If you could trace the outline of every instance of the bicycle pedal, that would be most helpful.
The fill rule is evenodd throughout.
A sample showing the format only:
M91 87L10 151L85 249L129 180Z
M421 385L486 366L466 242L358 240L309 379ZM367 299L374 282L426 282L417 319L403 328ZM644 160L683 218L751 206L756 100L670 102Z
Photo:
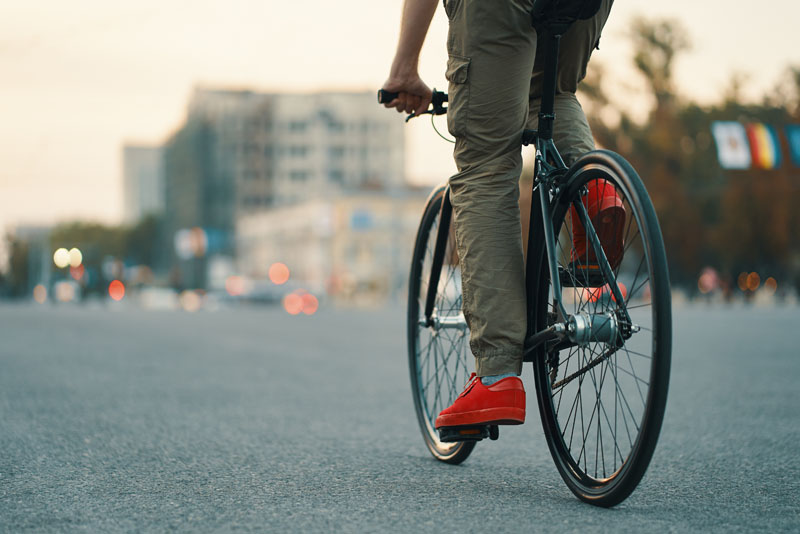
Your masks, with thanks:
M438 429L440 441L445 442L478 441L488 438L496 441L499 437L499 429L498 425L482 425L480 426L443 427Z
M600 287L606 284L605 278L598 264L581 264L574 262L567 268L559 265L559 276L562 287Z

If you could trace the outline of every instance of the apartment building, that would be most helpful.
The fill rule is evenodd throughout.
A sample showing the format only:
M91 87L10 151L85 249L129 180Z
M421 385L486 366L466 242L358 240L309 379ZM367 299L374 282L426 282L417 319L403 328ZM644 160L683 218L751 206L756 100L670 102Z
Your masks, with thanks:
M303 94L286 94L236 90L197 88L189 101L186 121L164 144L164 219L162 241L162 267L174 269L183 286L205 287L207 257L215 255L235 257L237 222L244 217L281 207L363 190L393 191L404 186L404 136L401 121L377 104L373 93L326 92ZM199 227L207 239L191 258L178 254L180 236Z

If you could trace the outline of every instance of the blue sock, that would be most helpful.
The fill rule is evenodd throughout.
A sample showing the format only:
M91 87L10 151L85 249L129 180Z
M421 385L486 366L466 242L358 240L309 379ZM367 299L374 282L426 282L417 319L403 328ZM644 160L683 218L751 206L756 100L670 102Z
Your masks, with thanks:
M489 386L505 378L510 377L517 376L516 373L503 373L505 374L493 375L481 377L481 383L485 386Z

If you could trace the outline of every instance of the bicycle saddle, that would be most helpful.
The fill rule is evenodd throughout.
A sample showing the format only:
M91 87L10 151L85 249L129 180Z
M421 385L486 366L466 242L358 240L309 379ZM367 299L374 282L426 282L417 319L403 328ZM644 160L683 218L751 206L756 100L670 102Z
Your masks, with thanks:
M563 33L571 24L577 20L584 20L592 17L596 14L600 7L602 0L535 0L531 11L532 25L538 29L542 26L547 26L555 33Z

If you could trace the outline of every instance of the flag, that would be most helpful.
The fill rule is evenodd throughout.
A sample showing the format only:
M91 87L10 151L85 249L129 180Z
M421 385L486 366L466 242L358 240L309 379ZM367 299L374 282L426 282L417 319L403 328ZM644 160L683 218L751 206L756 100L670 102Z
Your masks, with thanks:
M785 131L788 142L791 159L795 165L800 167L800 125L786 125Z
M726 169L748 169L751 165L751 153L749 148L747 134L744 126L738 122L726 121L714 121L711 126L713 135L716 141L718 157L721 166Z
M765 169L771 169L779 167L781 163L781 155L779 139L774 129L770 126L760 123L751 123L746 125L747 136L750 143L750 147L753 164L757 167Z

